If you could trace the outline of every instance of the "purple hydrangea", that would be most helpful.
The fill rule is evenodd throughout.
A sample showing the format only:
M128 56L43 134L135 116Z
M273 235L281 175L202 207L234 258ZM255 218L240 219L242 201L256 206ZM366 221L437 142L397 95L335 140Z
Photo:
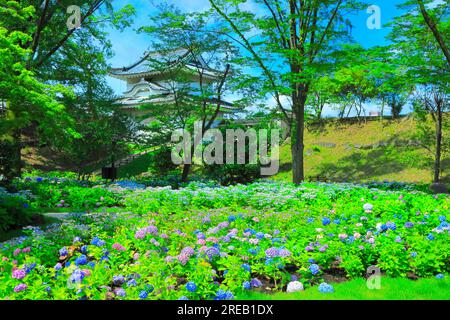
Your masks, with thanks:
M20 280L24 278L26 276L26 272L22 269L17 269L12 272L12 278Z
M274 247L272 247L266 250L265 251L266 256L269 258L271 258L278 257L280 253L280 250Z
M255 278L251 280L250 283L251 287L256 287L254 288L260 287L262 286L262 282L259 279Z
M26 284L21 283L21 284L16 285L14 288L14 292L18 293L19 292L26 290L28 288Z

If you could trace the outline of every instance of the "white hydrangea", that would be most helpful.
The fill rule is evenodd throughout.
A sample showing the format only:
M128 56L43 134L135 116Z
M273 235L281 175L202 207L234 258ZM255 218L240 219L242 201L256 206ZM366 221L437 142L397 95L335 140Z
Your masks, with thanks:
M363 205L363 209L367 212L368 212L372 211L373 207L373 205L369 203L367 203Z
M297 281L291 281L293 282L288 283L286 292L289 293L297 292L299 291L303 291L304 289L303 284L301 282Z

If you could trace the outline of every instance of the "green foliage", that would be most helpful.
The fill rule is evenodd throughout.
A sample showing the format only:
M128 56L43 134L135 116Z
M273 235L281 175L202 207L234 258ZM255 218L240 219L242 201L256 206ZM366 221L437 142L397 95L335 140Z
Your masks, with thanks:
M23 195L17 194L12 194L1 188L0 189L0 230L2 232L21 227L28 225L32 222L36 214L30 207L30 203L27 198Z

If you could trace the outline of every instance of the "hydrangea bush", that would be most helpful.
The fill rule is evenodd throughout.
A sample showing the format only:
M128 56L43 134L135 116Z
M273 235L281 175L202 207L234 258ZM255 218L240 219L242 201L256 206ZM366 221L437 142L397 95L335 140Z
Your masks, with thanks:
M0 244L0 299L232 299L247 290L285 290L289 282L297 281L305 287L316 286L320 292L330 294L334 291L332 285L324 282L324 276L338 270L348 278L365 276L368 266L377 265L386 275L404 277L412 275L426 277L446 274L449 270L449 197L445 195L436 196L418 191L389 191L346 184L307 183L297 186L289 184L262 182L244 186L218 187L196 183L174 190L164 187L140 189L124 194L125 208L107 213L74 215L60 224L52 225L43 230L36 228L27 228L28 236Z

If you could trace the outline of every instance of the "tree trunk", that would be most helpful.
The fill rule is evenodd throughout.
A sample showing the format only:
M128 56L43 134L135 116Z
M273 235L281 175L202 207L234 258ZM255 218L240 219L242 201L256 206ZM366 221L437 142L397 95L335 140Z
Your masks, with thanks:
M21 129L17 129L13 132L12 136L14 140L14 153L12 156L13 160L14 158L14 163L12 167L11 177L20 177L21 175L22 165L21 150L22 148Z
M181 180L183 182L187 182L189 173L190 173L191 165L192 164L184 164L183 167L182 175Z
M294 94L293 97L293 103L294 119L295 126L291 140L292 165L293 175L293 183L297 184L301 183L304 179L304 115L304 110L307 96L305 92L301 92L300 95Z
M434 183L440 183L441 158L442 136L442 114L439 110L436 125L436 152L435 156L434 173Z

